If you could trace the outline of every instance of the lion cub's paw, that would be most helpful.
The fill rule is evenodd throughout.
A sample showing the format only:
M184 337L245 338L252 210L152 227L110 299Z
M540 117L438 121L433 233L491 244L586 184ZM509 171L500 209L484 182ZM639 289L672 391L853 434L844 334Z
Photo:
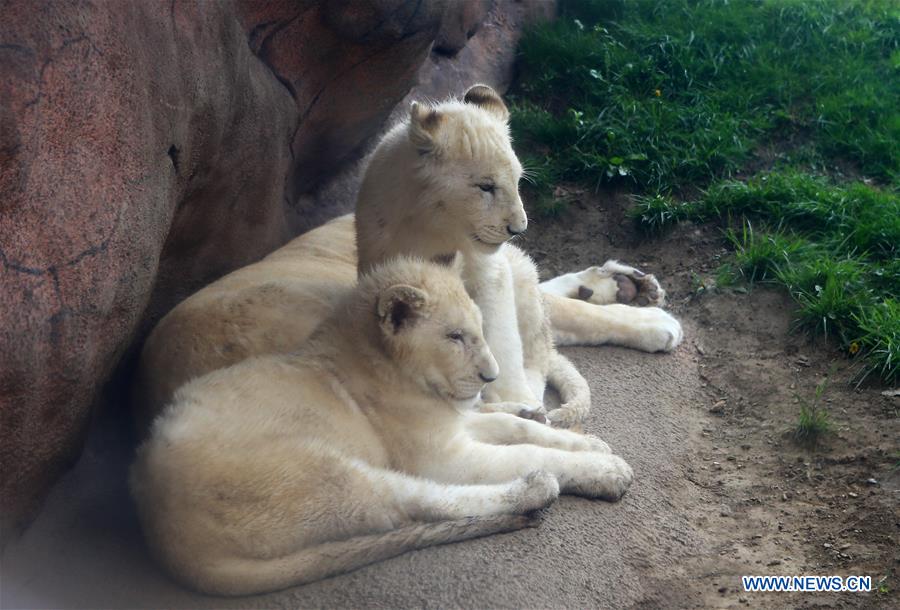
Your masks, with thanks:
M666 294L653 274L644 274L635 268L632 274L615 274L613 277L617 283L618 288L617 295L617 302L639 306L654 306L661 307L665 302Z
M629 464L623 459L614 455L608 455L604 458L609 461L604 483L605 491L600 497L610 501L615 501L621 498L630 486L633 479L633 471Z
M530 405L525 403L508 401L502 402L486 402L481 405L479 410L484 413L507 413L518 416L518 417L535 421L539 423L548 424L547 412L543 405Z
M571 491L575 494L591 498L596 498L611 501L617 501L622 497L630 486L633 478L633 472L630 466L620 457L613 455L597 455L598 461L595 471L587 474L583 480L576 481Z
M549 425L546 409L542 406L537 407L526 405L516 414L521 418L533 420L538 423Z
M585 434L584 436L588 449L586 450L593 452L607 454L611 454L611 449L608 444L599 438L592 435Z
M526 475L523 480L524 491L522 496L524 508L526 512L547 507L551 504L558 498L560 491L559 483L553 475L543 471L536 471Z
M640 343L644 351L653 352L663 351L668 352L674 350L682 341L684 336L682 326L678 320L660 308L646 308L643 312L646 317L642 325Z
M578 298L598 305L618 303L640 306L662 306L665 302L666 293L654 275L645 273L637 269L614 260L609 260L601 266L591 267L577 274L581 284L578 290Z
M582 407L571 406L563 403L560 407L548 412L546 417L548 425L557 428L561 428L568 429L580 424L583 420L586 413L586 409Z

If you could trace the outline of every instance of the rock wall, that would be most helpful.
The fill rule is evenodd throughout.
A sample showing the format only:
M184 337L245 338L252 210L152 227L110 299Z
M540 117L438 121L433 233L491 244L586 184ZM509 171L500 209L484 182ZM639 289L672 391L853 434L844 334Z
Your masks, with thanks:
M444 96L480 79L501 87L509 81L515 39L523 23L553 11L551 1L487 0L180 0L144 2L0 0L0 465L0 542L26 523L59 473L78 456L91 420L110 381L122 383L124 354L133 354L142 335L168 309L198 287L273 250L295 234L351 205L359 161L394 109L419 81L419 95Z

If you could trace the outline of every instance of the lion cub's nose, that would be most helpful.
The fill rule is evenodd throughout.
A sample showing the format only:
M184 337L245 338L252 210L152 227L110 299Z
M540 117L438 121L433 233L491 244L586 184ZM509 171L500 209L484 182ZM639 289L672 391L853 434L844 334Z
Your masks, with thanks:
M488 383L492 382L497 379L496 375L492 376L488 376L483 373L479 373L479 378L486 383Z
M511 236L515 236L520 234L524 232L524 229L520 230L514 229L512 225L507 225L507 230L508 232Z

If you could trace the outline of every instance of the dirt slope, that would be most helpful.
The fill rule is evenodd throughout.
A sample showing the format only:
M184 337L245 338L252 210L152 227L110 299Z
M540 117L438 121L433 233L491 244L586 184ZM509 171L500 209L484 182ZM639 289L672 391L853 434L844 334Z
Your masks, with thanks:
M536 220L523 243L535 255L547 275L601 262L611 256L642 263L665 280L674 310L685 322L687 339L674 355L648 355L617 348L573 348L565 350L590 382L595 404L585 428L602 436L635 467L636 481L618 505L565 497L549 509L540 528L409 553L344 576L266 596L226 600L195 595L170 582L146 554L123 481L130 451L122 436L123 422L102 421L80 463L55 489L33 528L2 555L2 608L68 607L275 608L318 607L434 608L739 607L889 607L897 602L898 494L900 479L897 473L898 403L874 388L855 392L842 382L852 374L851 364L828 348L789 333L790 300L780 292L761 290L745 294L696 293L697 276L708 278L722 252L715 228L683 227L661 241L641 243L622 216L623 200L573 192L570 213L555 221ZM750 594L739 591L741 574L861 574L887 578L888 594ZM807 396L833 360L838 363L837 380L827 394L838 426L835 436L813 452L797 447L785 434L797 417L793 395Z

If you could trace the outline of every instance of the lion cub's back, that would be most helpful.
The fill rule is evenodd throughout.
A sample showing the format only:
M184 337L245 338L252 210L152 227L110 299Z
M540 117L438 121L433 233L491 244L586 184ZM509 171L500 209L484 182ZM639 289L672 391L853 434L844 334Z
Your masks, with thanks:
M261 261L238 270L209 285L182 302L160 321L149 337L142 352L134 393L134 409L139 432L143 433L178 388L192 379L257 355L288 352L298 348L356 282L356 264L353 216L344 216L297 238Z
M291 542L276 533L285 531L279 520L298 518L304 506L320 497L322 487L341 483L333 478L347 475L338 465L346 460L360 460L387 466L386 452L361 412L352 405L348 405L325 372L291 355L261 356L209 374L177 390L174 400L154 423L149 437L140 447L131 470L130 485L149 544L175 574L190 573L192 563L201 558L234 551L235 546L248 554Z
M268 355L253 358L194 380L177 391L173 401L153 424L150 437L140 449L138 463L156 463L158 472L167 472L180 480L164 483L189 489L198 486L213 485L237 478L253 479L260 474L244 476L237 474L244 469L252 469L255 457L280 452L279 447L288 447L285 464L290 462L290 452L302 447L325 448L332 453L382 464L388 463L383 445L360 408L356 405L334 377L313 363L294 355Z

